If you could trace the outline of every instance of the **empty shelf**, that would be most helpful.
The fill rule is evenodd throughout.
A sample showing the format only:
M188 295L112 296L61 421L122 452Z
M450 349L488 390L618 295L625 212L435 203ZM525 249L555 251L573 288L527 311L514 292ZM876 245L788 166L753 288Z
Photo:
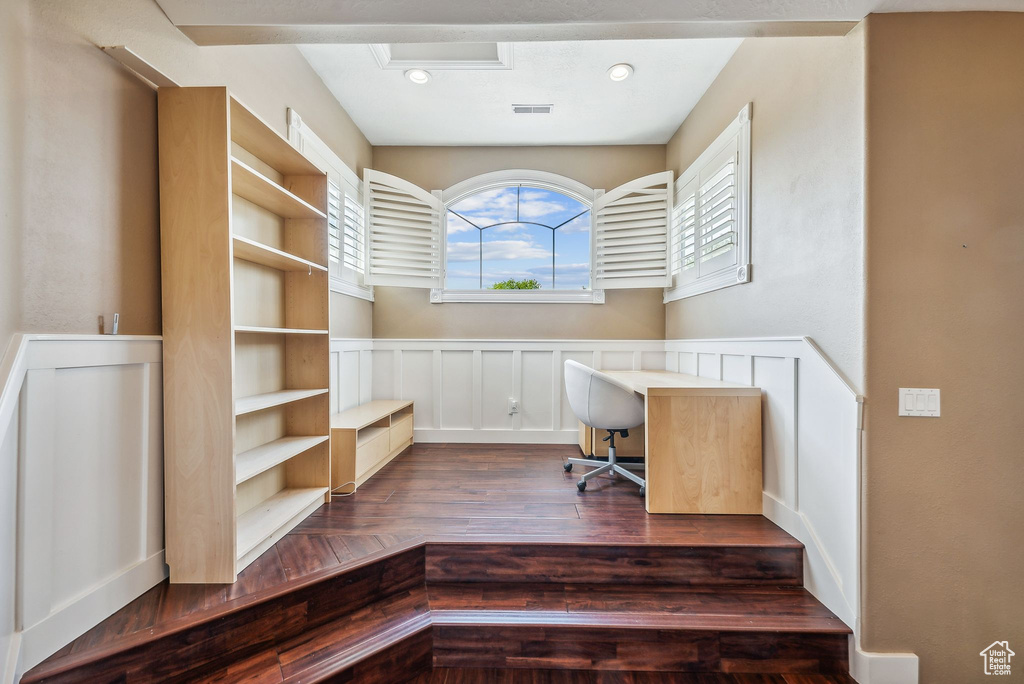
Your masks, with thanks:
M325 329L307 329L285 328L254 326L249 326L235 325L234 329L236 333L254 333L277 334L291 334L314 335L327 335L329 331Z
M328 268L283 251L241 236L233 235L233 254L236 258L284 271L305 272L319 271L326 272Z
M366 427L357 431L357 446L361 446L367 443L382 434L389 432L389 427Z
M327 486L316 488L306 488L284 489L247 511L237 518L236 557L241 559L306 509L324 497L328 490Z
M313 389L309 390L284 390L239 398L235 400L235 415L241 415L297 401L322 394L327 393L329 389Z
M236 158L231 157L232 192L237 195L283 218L326 218L325 214L308 203Z
M327 441L330 437L326 436L292 436L284 437L248 450L238 454L235 458L236 484L241 483L300 454L317 445Z
M286 175L302 175L323 176L322 172L270 126L232 97L230 102L231 132L231 140L279 172Z

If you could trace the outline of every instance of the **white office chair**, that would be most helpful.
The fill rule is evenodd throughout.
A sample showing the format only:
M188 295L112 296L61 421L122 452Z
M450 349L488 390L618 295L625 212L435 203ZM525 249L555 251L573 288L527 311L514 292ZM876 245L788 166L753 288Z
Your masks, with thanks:
M584 491L588 480L604 473L619 474L639 485L641 494L645 494L645 480L633 473L631 469L644 469L644 464L616 463L615 433L620 433L624 437L628 437L628 430L644 423L644 399L630 387L605 374L569 359L564 363L566 392L572 410L583 423L600 430L607 430L609 434L604 441L609 441L608 460L604 461L590 459L570 458L564 466L565 471L570 472L574 464L589 467L600 466L583 475L577 486L580 491Z

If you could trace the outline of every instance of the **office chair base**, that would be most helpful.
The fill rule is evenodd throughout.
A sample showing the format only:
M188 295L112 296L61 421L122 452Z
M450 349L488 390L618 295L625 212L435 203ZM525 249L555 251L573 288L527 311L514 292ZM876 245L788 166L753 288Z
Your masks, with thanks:
M630 470L644 470L644 464L636 463L618 463L616 459L616 448L612 439L609 449L608 461L576 458L569 458L567 463L563 465L564 471L571 472L573 464L593 468L595 469L583 474L577 485L580 492L585 491L587 481L602 474L620 475L633 482L641 487L641 494L645 493L645 480L632 472Z

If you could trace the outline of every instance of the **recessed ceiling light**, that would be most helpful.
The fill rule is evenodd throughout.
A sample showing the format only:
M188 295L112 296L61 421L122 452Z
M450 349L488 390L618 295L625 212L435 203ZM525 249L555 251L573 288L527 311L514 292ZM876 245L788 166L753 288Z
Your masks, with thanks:
M428 71L416 68L418 69L411 69L404 72L407 79L416 84L424 84L428 82L431 77Z
M624 63L616 64L609 68L607 73L610 79L614 81L622 81L628 78L632 74L634 70L631 65Z

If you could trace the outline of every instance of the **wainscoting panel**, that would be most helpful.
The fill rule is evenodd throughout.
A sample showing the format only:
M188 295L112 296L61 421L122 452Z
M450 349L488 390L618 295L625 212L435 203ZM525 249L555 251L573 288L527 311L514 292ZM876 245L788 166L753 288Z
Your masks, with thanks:
M362 366L372 367L371 377L352 376L352 365L337 361L338 374L332 374L332 394L351 397L356 390L375 399L413 399L416 405L415 436L418 442L478 442L573 443L577 438L577 422L564 395L562 365L566 359L574 359L591 366L609 369L665 369L664 341L599 341L595 340L511 341L473 340L331 340L332 358L356 350L372 358ZM519 412L509 414L509 399L518 400Z
M331 381L330 404L332 413L340 412L369 401L373 392L373 362L372 339L332 339L330 343L330 373ZM393 378L381 376L378 381L392 383Z
M441 353L441 410L440 414L441 428L469 430L473 429L473 396L470 384L473 374L474 351L450 351Z
M859 516L861 421L863 400L809 338L775 338L767 339L666 340L667 368L755 386L762 390L764 515L806 544L805 583L810 591L850 626L856 628L859 611Z
M552 411L553 401L561 398L555 396L553 389L553 379L555 371L552 352L540 351L526 351L521 353L522 381L522 404L520 416L522 430L552 430L554 423L554 415Z
M0 421L0 558L0 623L1 673L19 675L166 577L163 555L162 370L161 345L159 337L47 335L17 335L4 361Z

